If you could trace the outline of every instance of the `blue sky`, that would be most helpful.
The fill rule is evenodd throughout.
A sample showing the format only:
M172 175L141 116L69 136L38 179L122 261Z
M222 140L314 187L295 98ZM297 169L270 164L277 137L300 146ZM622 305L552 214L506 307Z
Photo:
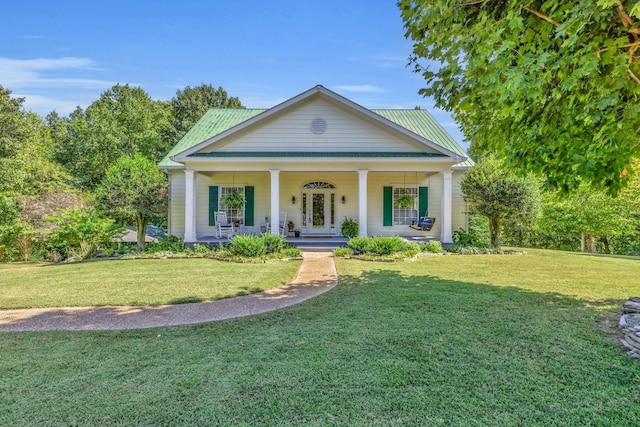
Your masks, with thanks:
M0 84L13 92L13 96L25 97L25 107L44 116L53 109L66 116L78 105L86 107L117 82L140 86L154 99L168 100L175 96L176 90L205 83L223 87L230 96L237 96L246 107L269 108L314 86L320 84L368 108L413 108L418 105L429 110L459 143L463 141L457 126L448 114L434 109L433 101L417 94L426 82L406 65L413 46L404 36L403 24L395 0L245 1L158 1L33 0L8 2L2 8L3 16L0 28Z

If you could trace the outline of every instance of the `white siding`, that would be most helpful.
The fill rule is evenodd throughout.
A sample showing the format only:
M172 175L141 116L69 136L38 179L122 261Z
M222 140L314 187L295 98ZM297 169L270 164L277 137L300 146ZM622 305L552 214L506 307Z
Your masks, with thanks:
M169 175L170 183L169 206L169 216L170 220L169 227L169 233L175 236L182 238L184 237L185 192L185 178L183 170L172 170Z
M277 116L254 127L229 138L225 143L216 147L216 151L227 151L322 152L338 152L365 151L383 152L387 151L400 152L417 151L418 144L393 133L370 120L323 100L314 100L300 106L293 111ZM310 129L310 123L317 118L323 118L327 124L326 132L322 134L314 134ZM200 152L207 152L212 150L208 146ZM422 152L426 146L420 145Z
M460 179L465 173L460 171L453 172L452 181L452 232L462 228L466 230L468 225L467 220L467 206L462 194L460 183Z

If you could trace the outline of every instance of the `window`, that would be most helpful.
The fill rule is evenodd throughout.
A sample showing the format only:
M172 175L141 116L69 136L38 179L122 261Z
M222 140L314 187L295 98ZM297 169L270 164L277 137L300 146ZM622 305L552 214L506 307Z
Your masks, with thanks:
M393 225L410 225L418 220L418 189L415 187L393 187ZM409 207L399 207L396 202L398 197L405 194L410 195L413 199L413 206Z
M226 212L227 217L229 221L239 221L240 225L244 225L244 221L245 217L244 207L238 209L229 207L224 205L221 200L223 196L234 192L239 193L245 196L245 189L243 186L237 187L228 187L220 186L219 201L219 210Z

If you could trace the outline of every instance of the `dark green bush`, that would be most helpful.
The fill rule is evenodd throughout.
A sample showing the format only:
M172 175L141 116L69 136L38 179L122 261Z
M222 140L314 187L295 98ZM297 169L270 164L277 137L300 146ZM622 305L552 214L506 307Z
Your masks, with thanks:
M444 251L444 250L440 241L435 240L431 240L431 241L420 243L419 245L422 252L440 253Z
M359 228L358 223L354 220L350 218L345 217L345 218L341 226L341 235L349 238L353 238L357 236Z
M407 244L408 243L404 241L398 236L375 236L371 241L368 247L368 251L378 255L389 255L393 253L400 252L404 251Z
M372 239L368 237L353 237L348 241L347 246L354 251L360 253L365 253L369 252L369 246Z
M264 243L267 254L272 253L278 253L283 251L286 247L286 241L284 236L267 233L262 235L259 237Z
M338 257L345 257L353 255L354 253L352 249L347 247L340 247L342 248L337 248L333 250L333 254Z
M252 257L258 257L266 255L266 248L265 241L260 237L252 235L235 235L230 241L230 249L232 254L237 256Z
M183 240L176 236L170 235L165 235L160 239L156 242L151 242L146 245L146 252L153 253L164 251L179 252L183 252L185 248Z

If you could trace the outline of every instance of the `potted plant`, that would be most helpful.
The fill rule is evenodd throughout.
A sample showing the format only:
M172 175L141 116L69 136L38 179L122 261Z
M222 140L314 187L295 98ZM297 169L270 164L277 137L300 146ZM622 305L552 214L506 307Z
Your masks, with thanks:
M295 226L293 221L289 220L287 224L288 226L288 230L289 232L294 231Z
M293 231L296 238L300 237L300 230L298 229L294 229Z
M341 226L341 234L346 237L351 238L352 238L358 235L358 228L359 230L358 224L356 221L350 218L345 217L345 218Z
M240 209L244 207L246 200L244 196L240 193L235 191L226 194L221 197L222 204L230 208L235 209Z
M397 197L395 202L398 207L403 208L410 208L414 206L414 198L412 195L404 193L405 194L402 194Z

